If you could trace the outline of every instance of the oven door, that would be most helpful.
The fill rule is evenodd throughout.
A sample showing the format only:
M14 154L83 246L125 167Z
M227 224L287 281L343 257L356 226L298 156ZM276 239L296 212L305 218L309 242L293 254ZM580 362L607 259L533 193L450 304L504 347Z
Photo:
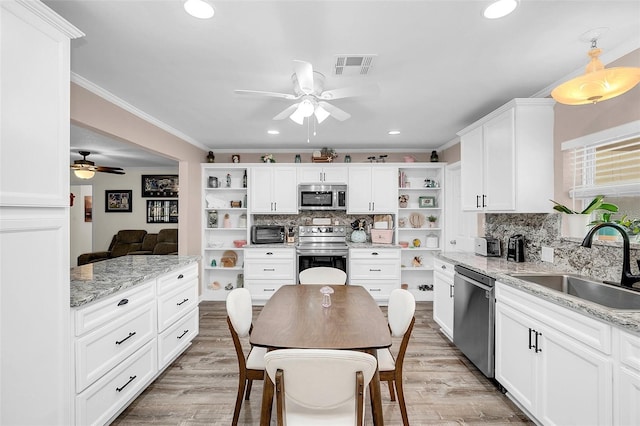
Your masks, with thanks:
M330 267L340 269L348 273L347 267L348 265L348 250L331 250L325 251L319 250L315 251L311 250L306 250L302 251L298 251L297 259L298 267L298 273L306 269L314 267Z
M301 189L299 193L299 210L330 210L334 209L334 194L332 190L305 190Z

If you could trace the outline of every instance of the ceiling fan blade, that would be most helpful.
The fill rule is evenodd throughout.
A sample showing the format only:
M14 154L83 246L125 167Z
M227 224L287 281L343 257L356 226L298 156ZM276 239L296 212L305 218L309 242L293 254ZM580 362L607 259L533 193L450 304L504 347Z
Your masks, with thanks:
M98 167L96 171L99 172L114 174L123 175L126 173L124 171L116 170L114 169L120 169L118 168L108 168L106 169L102 167Z
M326 102L322 101L317 104L328 112L335 118L340 121L344 121L350 118L351 116L350 114L337 107L334 106Z
M274 117L273 116L273 120L282 120L288 117L293 113L295 112L299 104L300 103L295 103L284 110L278 114Z
M294 60L294 70L300 89L304 94L308 94L313 93L314 89L313 72L313 68L311 64L307 62L298 60Z
M380 91L378 84L371 84L368 85L349 87L325 91L320 94L319 98L323 100L332 100L350 97L366 96L371 95L378 95Z
M272 97L284 99L289 100L295 100L300 98L300 96L296 96L292 94L279 93L275 92L260 91L248 90L234 90L234 93L242 95L254 95Z

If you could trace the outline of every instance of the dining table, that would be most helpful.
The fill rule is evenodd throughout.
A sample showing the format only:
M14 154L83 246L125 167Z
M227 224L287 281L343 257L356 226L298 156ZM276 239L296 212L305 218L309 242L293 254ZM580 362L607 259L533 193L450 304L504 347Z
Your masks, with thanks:
M253 325L249 340L252 346L264 347L268 350L285 349L334 349L362 351L377 357L377 350L390 347L392 342L387 320L379 306L364 287L356 285L299 285L282 285L266 303ZM372 414L374 425L384 425L383 418L379 374L377 369L369 385ZM274 391L274 383L265 373L260 425L266 426L270 425ZM323 287L330 287L333 291L330 295L330 306L323 306Z

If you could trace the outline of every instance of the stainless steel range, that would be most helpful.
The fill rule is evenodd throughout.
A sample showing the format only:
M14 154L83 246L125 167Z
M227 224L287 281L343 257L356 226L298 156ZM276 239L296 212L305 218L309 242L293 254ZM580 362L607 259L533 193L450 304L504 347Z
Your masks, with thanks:
M348 247L346 243L346 227L343 225L313 225L309 226L299 226L298 231L297 260L298 266L298 272L308 268L320 266L332 267L340 269L347 272L348 258Z

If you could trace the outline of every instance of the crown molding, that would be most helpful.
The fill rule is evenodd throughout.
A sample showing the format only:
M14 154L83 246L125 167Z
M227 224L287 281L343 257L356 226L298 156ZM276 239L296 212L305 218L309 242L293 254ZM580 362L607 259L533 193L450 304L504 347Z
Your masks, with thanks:
M15 3L30 11L32 13L58 30L71 39L80 38L86 35L43 3L39 1L37 2L30 0L15 0Z

